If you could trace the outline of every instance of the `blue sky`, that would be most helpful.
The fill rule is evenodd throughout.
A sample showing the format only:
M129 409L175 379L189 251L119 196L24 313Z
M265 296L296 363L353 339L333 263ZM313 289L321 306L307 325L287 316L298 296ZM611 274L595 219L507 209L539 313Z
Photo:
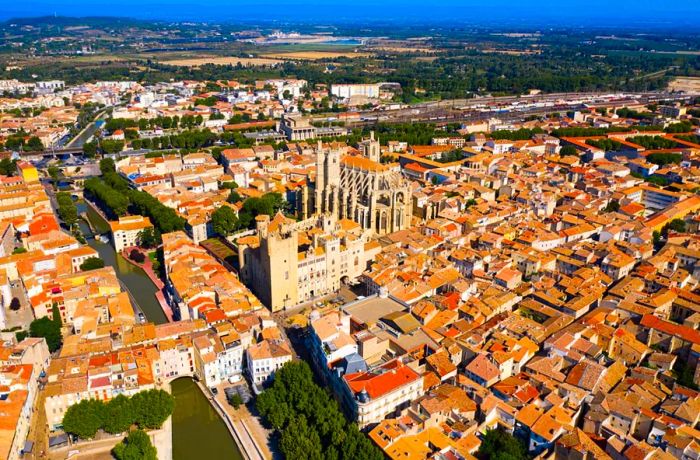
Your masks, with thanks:
M445 21L498 26L502 22L512 25L549 25L600 26L627 28L631 26L644 27L700 27L700 0L481 0L325 0L123 0L119 1L81 0L0 0L0 18L46 15L56 14L70 16L115 16L154 19L203 21L250 21L263 20L327 22L368 21L441 23Z

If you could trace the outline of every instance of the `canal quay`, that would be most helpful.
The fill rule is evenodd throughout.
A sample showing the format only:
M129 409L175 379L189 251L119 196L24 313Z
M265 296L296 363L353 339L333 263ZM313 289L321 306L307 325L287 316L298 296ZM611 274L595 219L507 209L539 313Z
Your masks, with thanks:
M232 460L243 460L244 457L225 423L198 385L191 378L181 378L171 383L171 391L175 399L175 408L172 418L172 446L173 460L187 460L195 458L224 458ZM112 246L97 239L91 227L99 234L109 233L109 225L100 214L84 203L78 203L78 214L86 216L90 223L80 220L80 227L87 240L88 245L96 250L106 266L113 266L117 276L148 321L158 324L167 324L168 320L156 298L157 287L142 269L130 263L121 255L116 253Z

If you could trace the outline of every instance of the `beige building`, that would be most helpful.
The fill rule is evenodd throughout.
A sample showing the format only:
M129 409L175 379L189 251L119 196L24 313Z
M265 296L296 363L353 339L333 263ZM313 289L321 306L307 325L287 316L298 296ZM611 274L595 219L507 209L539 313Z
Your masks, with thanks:
M283 116L278 123L278 131L282 133L291 141L300 141L316 138L316 127L310 124L309 120L300 116Z
M279 214L270 220L269 216L262 215L257 217L257 234L238 239L239 252L240 276L264 304L276 311L334 292L340 288L341 282L358 279L374 253L364 250L369 238L369 232L364 231L354 222L347 220L339 221L328 214L296 222Z
M109 222L112 235L112 240L116 251L121 252L124 248L137 245L140 232L149 228L153 228L149 218L138 215L132 216L120 217L118 221L113 221Z

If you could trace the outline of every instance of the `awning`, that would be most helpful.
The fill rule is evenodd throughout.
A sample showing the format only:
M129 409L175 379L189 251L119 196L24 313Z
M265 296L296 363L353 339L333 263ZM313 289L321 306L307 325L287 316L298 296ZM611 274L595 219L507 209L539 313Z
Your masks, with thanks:
M66 433L50 437L49 438L49 448L51 448L63 445L68 443L68 437Z

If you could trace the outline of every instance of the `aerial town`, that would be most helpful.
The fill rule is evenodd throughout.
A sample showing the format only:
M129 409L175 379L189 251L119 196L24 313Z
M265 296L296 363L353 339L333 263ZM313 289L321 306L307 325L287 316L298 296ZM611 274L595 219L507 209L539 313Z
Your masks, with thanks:
M322 459L462 460L479 459L700 459L700 77L676 75L663 88L545 91L535 88L518 95L491 92L458 99L404 101L408 89L403 81L328 83L303 78L254 76L227 66L228 78L98 79L5 78L0 86L0 459ZM277 32L262 37L241 33L241 46L314 45L318 35Z

